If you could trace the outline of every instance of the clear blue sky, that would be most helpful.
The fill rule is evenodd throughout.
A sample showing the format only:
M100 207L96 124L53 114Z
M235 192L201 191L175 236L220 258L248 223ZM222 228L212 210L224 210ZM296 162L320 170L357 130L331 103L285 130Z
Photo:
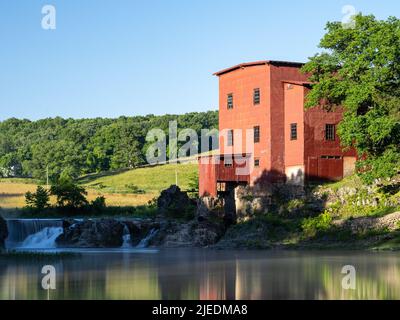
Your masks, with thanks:
M218 84L213 72L241 62L266 59L305 61L317 51L317 47L327 21L342 20L342 6L349 4L365 14L372 13L379 18L385 18L391 15L400 16L400 1L334 0L327 1L315 0L273 0L154 0L150 1L122 0L0 0L0 120L12 117L34 119L57 116L78 118L99 117L117 117L121 115L134 115L176 113L217 109ZM41 28L41 7L46 4L55 5L57 12L57 30L47 31Z

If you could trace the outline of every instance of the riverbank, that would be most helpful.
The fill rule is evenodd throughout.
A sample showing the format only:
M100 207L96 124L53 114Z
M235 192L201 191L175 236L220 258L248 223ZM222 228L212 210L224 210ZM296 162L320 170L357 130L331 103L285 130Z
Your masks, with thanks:
M352 219L351 221L337 220L330 224L329 228L322 229L311 235L304 230L304 219L287 219L272 215L261 216L248 221L225 227L222 220L205 221L174 219L170 219L159 216L153 219L113 218L79 219L10 219L6 221L9 237L2 236L5 241L7 249L28 250L65 249L102 248L154 248L207 248L215 250L356 250L394 251L400 249L400 231L399 227L400 211L377 218L375 217Z
M381 181L377 181L371 185L364 185L356 175L338 182L319 185L308 185L302 194L294 197L284 190L275 192L271 198L271 205L263 212L254 212L254 210L247 210L242 217L240 222L228 229L222 238L215 246L222 249L227 248L258 248L263 249L278 248L299 250L304 249L319 249L380 250L400 250L400 176ZM254 197L249 197L244 192L244 199L240 199L243 207L252 209L254 202Z
M261 217L230 227L218 243L212 246L217 249L272 249L295 250L335 250L339 249L344 250L400 250L400 212L396 212L379 218L374 217L353 219L351 221L341 220L336 220L330 223L326 228L322 228L311 235L304 230L304 219L286 219L276 216L269 216Z

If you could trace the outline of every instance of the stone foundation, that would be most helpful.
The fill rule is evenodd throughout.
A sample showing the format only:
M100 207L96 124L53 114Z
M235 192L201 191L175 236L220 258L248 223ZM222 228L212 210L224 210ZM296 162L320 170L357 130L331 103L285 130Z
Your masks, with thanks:
M279 210L279 204L295 199L303 199L305 196L304 186L296 184L283 184L271 184L252 186L238 186L230 192L218 198L207 196L199 199L197 205L197 219L200 221L208 219L213 216L223 218L227 224L246 221L258 214L266 213L270 212L272 208Z

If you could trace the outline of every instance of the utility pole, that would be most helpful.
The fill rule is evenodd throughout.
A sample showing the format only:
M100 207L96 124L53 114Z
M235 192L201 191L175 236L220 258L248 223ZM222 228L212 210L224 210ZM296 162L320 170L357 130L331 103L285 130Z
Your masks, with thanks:
M48 164L46 167L46 178L47 184L46 182L47 186L47 189L49 189L49 175Z

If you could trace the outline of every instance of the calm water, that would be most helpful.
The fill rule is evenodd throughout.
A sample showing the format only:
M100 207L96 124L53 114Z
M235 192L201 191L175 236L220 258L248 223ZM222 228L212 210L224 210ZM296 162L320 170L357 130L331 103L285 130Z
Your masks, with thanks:
M56 262L36 261L20 259L0 259L0 299L185 299L400 299L400 253L310 252L231 251L225 251L182 249L165 250L121 250L117 251L89 250L74 258L65 258ZM57 271L57 289L48 292L41 288L41 267L46 264L53 264ZM342 279L341 269L345 265L353 265L357 271L356 290L344 290L341 285Z

